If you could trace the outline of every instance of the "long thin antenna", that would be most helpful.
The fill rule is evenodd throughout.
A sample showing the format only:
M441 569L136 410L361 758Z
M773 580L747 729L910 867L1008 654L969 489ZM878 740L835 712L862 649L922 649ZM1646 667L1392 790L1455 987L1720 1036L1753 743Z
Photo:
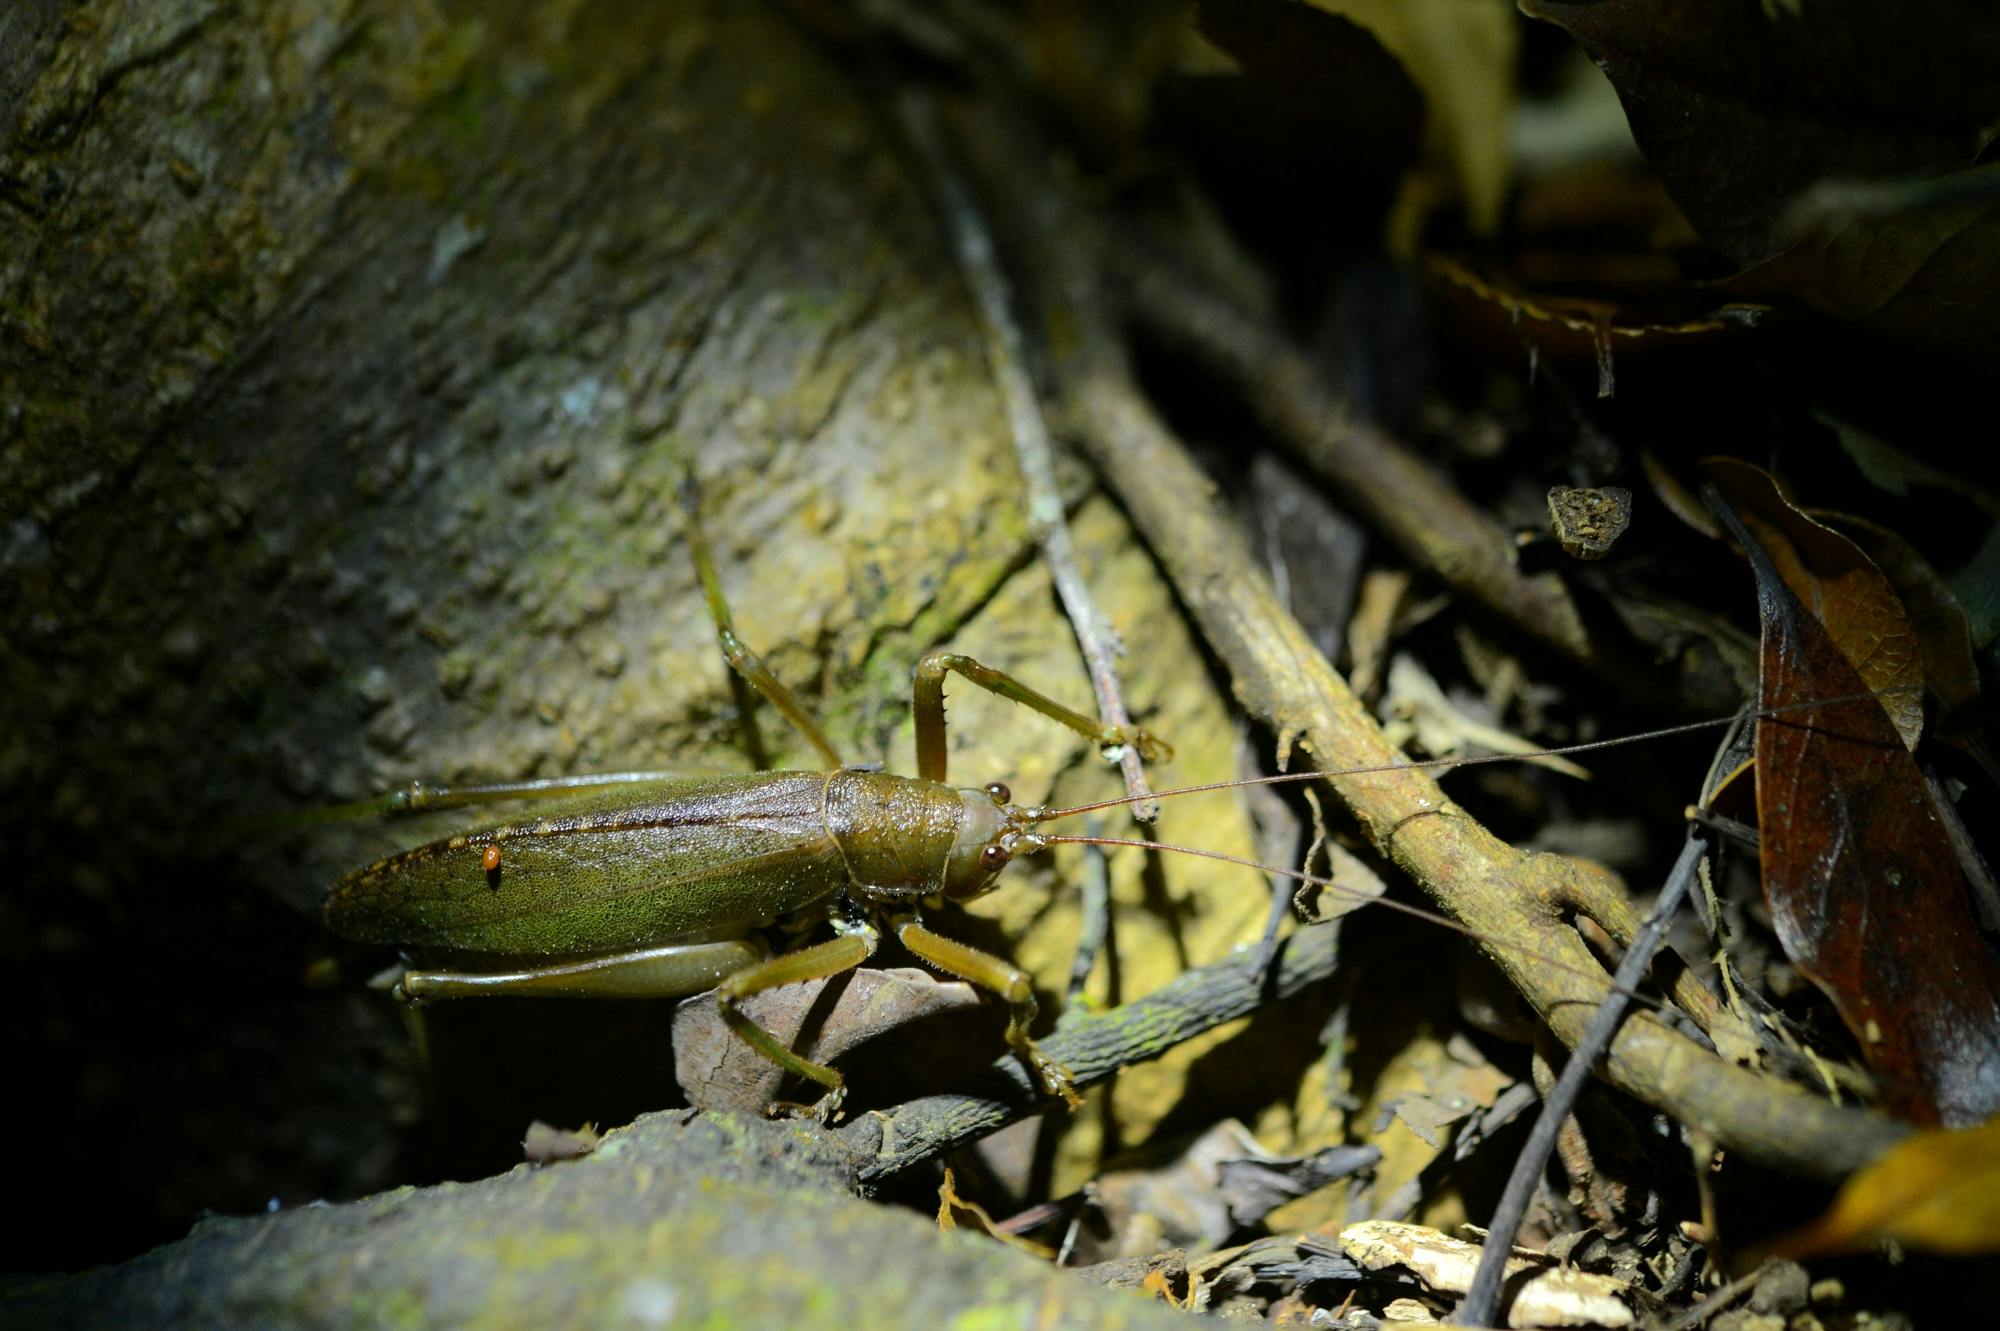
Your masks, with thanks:
M1393 899L1361 892L1327 877L1272 865L1222 852L1143 839L1060 835L1041 838L1045 845L1069 844L1108 847L1125 847L1182 854L1245 867L1312 885L1369 905L1378 905L1447 929L1483 945L1517 951L1534 958L1540 964L1598 983L1604 982L1604 972L1588 970L1557 961L1529 944L1489 937L1445 915ZM1623 986L1613 986L1616 992L1653 1010L1664 1010L1662 1003Z
M1328 771L1312 770L1160 790L1143 797L1123 797L1041 812L1033 820L1038 824L1133 803L1139 798L1163 798L1265 785L1291 783L1386 772L1450 769L1466 766L1574 755L1735 724L1746 717L1763 717L1827 707L1879 696L1877 692L1860 693L1751 710L1620 736L1537 750L1403 761Z

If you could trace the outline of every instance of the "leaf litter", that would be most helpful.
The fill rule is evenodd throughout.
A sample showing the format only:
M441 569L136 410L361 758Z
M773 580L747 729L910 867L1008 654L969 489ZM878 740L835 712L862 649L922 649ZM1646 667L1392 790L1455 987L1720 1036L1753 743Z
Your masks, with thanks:
M1884 358L1874 392L1892 401L1904 348L1958 341L1950 356L1978 355L1994 285L1965 268L1966 310L1934 319L1901 297L1943 272L1913 239L1898 272L1798 275L1815 238L1798 233L1815 182L1862 170L1914 173L1965 166L1992 108L1984 91L1955 84L1921 136L1885 128L1919 88L1922 56L1890 55L1864 101L1881 122L1841 135L1798 80L1755 83L1789 40L1833 87L1872 77L1850 57L1873 21L1843 5L1738 6L1712 29L1641 0L1524 7L1573 31L1619 92L1651 181L1621 161L1569 209L1492 214L1512 166L1489 156L1438 191L1437 166L1470 150L1465 107L1535 100L1533 28L1509 96L1448 74L1485 40L1424 38L1431 11L1379 15L1372 6L1205 0L1188 78L1166 71L1156 130L1187 153L1174 168L1217 206L1196 218L1128 198L1110 210L1151 229L1149 262L1247 294L1252 316L1316 329L1346 396L1518 532L1523 570L1558 570L1593 635L1636 650L1637 667L1565 674L1504 628L1505 614L1454 579L1452 534L1333 561L1342 585L1310 588L1310 603L1353 606L1346 625L1312 627L1413 757L1536 750L1636 729L1661 694L1659 671L1762 680L1741 752L1704 783L1694 742L1593 755L1588 787L1513 766L1479 766L1450 777L1454 800L1518 841L1588 845L1583 829L1614 825L1641 894L1697 802L1724 845L1702 868L1706 927L1684 929L1679 952L1736 1016L1710 1032L1730 1060L1841 1102L1869 1102L1915 1121L1974 1122L1995 1112L1994 946L1965 902L1985 852L1957 812L1984 808L1983 636L1938 568L1974 568L1991 526L1926 523L1907 495L1821 461L1836 451L1824 422L1857 408L1852 386L1771 360L1814 309L1905 345ZM1145 1106L1141 1141L1062 1206L1063 1252L1103 1278L1201 1312L1353 1327L1448 1316L1479 1252L1478 1219L1562 1053L1474 957L1366 911L1342 920L1345 977L1295 1010L1269 1012L1201 1051L1172 1109ZM1567 1309L1514 1299L1509 1324L1617 1324L1756 1315L1803 1328L1865 1317L1843 1286L1784 1266L1730 1270L1731 1242L1814 1204L1715 1153L1701 1130L1597 1086L1577 1105L1531 1218L1523 1260L1574 1286ZM1339 170L1370 200L1383 249L1415 257L1432 300L1427 327L1384 297L1343 229L1314 236L1300 208L1314 178ZM1222 338L1148 353L1161 410L1192 433L1261 440L1269 409L1220 406L1175 376L1243 377ZM1691 496L1697 474L1717 481L1771 562L1754 574L1663 516L1718 534ZM1293 817L1394 895L1400 875L1339 819ZM1278 552L1307 510L1267 499L1244 507L1260 548ZM1372 1150L1361 1171L1284 1198L1327 1152ZM1231 1171L1284 1180L1267 1215L1228 1200ZM1733 415L1704 397L1710 382L1767 391L1756 412ZM1615 496L1615 531L1559 508L1571 496ZM1420 134L1370 132L1402 118L1411 94L1435 116ZM1320 73L1350 70L1360 95L1336 107ZM1117 1137L1116 1088L1088 1110ZM1686 214L1668 219L1653 191L1662 178ZM1584 935L1609 959L1620 941L1585 922ZM1067 113L1088 114L1089 95L1070 82ZM1220 454L1210 464L1225 488L1242 482ZM1379 51L1401 64L1407 85L1383 77ZM1292 587L1312 574L1296 561L1277 570ZM1883 282L1879 296L1851 296L1857 278ZM1705 130L1670 142L1677 116ZM1589 566L1549 564L1558 544ZM1907 197L1877 215L1905 224ZM1741 169L1783 159L1792 175ZM1890 1231L1848 1223L1863 1244ZM1405 174L1383 192L1385 158Z

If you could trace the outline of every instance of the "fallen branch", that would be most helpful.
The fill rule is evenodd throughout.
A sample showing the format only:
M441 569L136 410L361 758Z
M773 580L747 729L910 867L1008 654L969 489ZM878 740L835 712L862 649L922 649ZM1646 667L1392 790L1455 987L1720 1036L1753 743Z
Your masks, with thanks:
M1123 1067L1157 1057L1179 1043L1253 1011L1272 999L1290 996L1331 975L1338 963L1337 924L1306 927L1282 942L1277 967L1266 982L1256 950L1239 951L1224 960L1186 972L1151 995L1104 1013L1072 1012L1040 1045L1043 1051L1069 1068L1081 1086L1105 1080ZM922 1098L849 1123L833 1134L854 1161L860 1183L880 1181L1048 1107L1049 1102L1012 1054L997 1062L963 1092Z
M1475 1276L1456 1313L1456 1321L1473 1326L1489 1326L1499 1307L1508 1254L1556 1144L1561 1127L1571 1113L1597 1060L1611 1041L1626 1011L1630 989L1642 980L1675 915L1695 879L1698 864L1708 850L1707 834L1697 826L1691 826L1683 849L1638 938L1627 951L1613 977L1613 985L1545 1100L1496 1206Z
M1139 390L1098 286L1104 248L1086 216L1069 207L1033 152L987 139L978 144L988 174L1007 183L993 195L1016 200L1021 251L1035 264L1055 368L1073 422L1096 464L1136 522L1232 680L1241 705L1322 771L1370 840L1479 940L1482 949L1565 1045L1576 1046L1610 981L1566 917L1585 913L1626 941L1636 935L1636 914L1613 875L1565 858L1519 851L1492 835L1418 770L1338 776L1343 769L1384 767L1401 760L1372 718L1274 595L1230 518L1210 498L1213 488ZM1798 1088L1726 1062L1647 1013L1626 1020L1604 1061L1603 1074L1611 1083L1762 1164L1811 1177L1841 1177L1869 1161L1909 1130L1879 1114L1839 1107Z
M1180 346L1233 383L1259 418L1331 486L1335 494L1399 549L1409 561L1523 636L1635 694L1703 714L1725 711L1739 700L1721 690L1722 678L1696 668L1675 672L1663 663L1677 655L1669 643L1655 649L1630 637L1647 625L1625 623L1608 607L1589 604L1558 572L1524 572L1513 532L1470 501L1400 440L1351 411L1316 362L1261 315L1151 250L1119 254L1117 274L1128 282L1118 295L1151 331Z

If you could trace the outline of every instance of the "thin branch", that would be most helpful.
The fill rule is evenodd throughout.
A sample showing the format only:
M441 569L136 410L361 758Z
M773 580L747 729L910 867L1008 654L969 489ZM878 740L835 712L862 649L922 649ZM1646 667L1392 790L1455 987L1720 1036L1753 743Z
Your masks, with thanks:
M1496 1315L1513 1241L1561 1131L1597 1061L1608 1047L1628 1007L1628 992L1641 981L1664 937L1668 926L1694 880L1698 863L1709 847L1700 825L1690 824L1684 847L1650 916L1622 958L1609 990L1546 1099L1514 1166L1488 1228L1480 1261L1470 1286L1454 1317L1462 1325L1489 1326Z
M1242 950L1221 961L1186 972L1151 995L1102 1014L1072 1010L1054 1033L1038 1043L1043 1051L1069 1068L1081 1086L1103 1081L1125 1066L1159 1057L1175 1045L1253 1011L1273 999L1287 997L1332 975L1338 961L1337 931L1331 924L1306 927L1283 941L1274 977L1265 983L1254 950ZM965 1092L921 1098L847 1124L833 1134L855 1159L859 1182L874 1184L1050 1105L1016 1058L1009 1054L981 1074Z
M1055 474L1053 447L1040 401L1028 374L1025 343L986 222L956 163L941 124L935 99L921 91L901 93L896 103L906 136L921 158L954 246L961 271L979 312L993 375L1002 396L1023 478L1029 520L1087 665L1101 720L1109 727L1127 731L1133 725L1119 685L1115 661L1124 651L1115 631L1098 609L1079 568ZM1119 760L1128 795L1136 797L1150 793L1141 756L1136 745L1120 745ZM1134 817L1145 823L1157 819L1159 803L1148 801L1134 806Z
M1660 1331L1686 1331L1707 1321L1756 1286L1761 1280L1770 1264L1766 1264L1718 1288L1695 1306L1688 1309L1662 1327Z
M1354 412L1317 362L1270 320L1155 249L1126 246L1113 257L1126 284L1118 296L1150 330L1180 346L1236 385L1256 415L1334 488L1339 498L1397 546L1410 561L1518 632L1622 687L1699 712L1726 710L1738 700L1698 674L1673 678L1614 628L1615 616L1593 610L1559 572L1528 573L1520 565L1514 533L1470 501L1403 442Z

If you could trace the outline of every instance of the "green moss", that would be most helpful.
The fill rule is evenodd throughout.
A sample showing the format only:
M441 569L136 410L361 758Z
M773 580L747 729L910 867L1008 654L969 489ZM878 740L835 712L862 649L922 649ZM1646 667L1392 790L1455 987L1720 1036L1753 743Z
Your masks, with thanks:
M431 123L445 126L468 138L483 134L485 121L482 105L490 86L485 81L467 77L486 54L486 25L478 19L465 19L455 24L428 42L422 61L409 72L416 99L426 104Z
M956 1331L1008 1331L1037 1325L1036 1301L1018 1295L995 1303L974 1305L961 1311L951 1320L950 1325Z
M589 1234L582 1230L546 1232L524 1237L501 1234L496 1236L489 1251L493 1260L506 1270L519 1273L535 1273L559 1266L586 1263L602 1254Z

